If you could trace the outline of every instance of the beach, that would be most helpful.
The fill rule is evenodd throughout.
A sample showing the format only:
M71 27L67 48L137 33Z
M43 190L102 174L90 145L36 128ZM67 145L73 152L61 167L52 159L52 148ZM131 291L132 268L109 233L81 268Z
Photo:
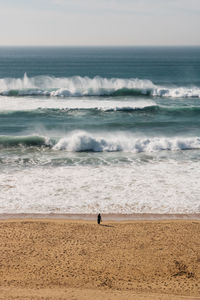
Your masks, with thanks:
M157 1L121 0L99 1L83 0L17 1L0 1L1 38L0 43L0 300L132 300L200 300L200 34L200 0L175 0Z
M92 220L79 220L28 218L19 219L16 214L15 218L0 220L0 299L139 299L200 299L200 245L199 241L200 223L199 219L183 220L146 220L104 221L101 226Z
M0 299L141 299L200 299L200 186L199 182L200 174L200 47L0 47ZM103 216L103 224L98 227L96 220L98 212Z

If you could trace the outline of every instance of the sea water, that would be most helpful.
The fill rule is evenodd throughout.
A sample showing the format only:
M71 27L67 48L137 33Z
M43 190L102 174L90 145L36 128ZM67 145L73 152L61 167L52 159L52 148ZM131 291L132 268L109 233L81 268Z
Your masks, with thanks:
M200 213L200 54L200 47L144 47L86 48L61 47L33 48L24 47L13 48L1 47L0 52L0 213L128 213Z

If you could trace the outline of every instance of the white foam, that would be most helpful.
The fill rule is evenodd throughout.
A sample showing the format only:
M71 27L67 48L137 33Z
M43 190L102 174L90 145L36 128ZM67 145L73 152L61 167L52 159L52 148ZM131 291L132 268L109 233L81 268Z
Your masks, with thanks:
M115 151L132 152L136 153L143 152L156 152L166 150L172 151L179 150L196 149L200 149L200 137L174 137L170 138L164 137L154 137L150 138L142 137L138 138L131 134L126 132L116 132L113 134L101 133L103 134L92 133L94 134L83 131L76 131L71 133L66 137L60 139L58 143L52 148L55 150L65 150L70 152L89 151L100 152L109 151L107 152Z
M157 87L152 90L152 96L157 96L171 98L200 98L200 88L196 87L189 88L183 87L167 87L169 88L163 87Z
M189 162L179 163L176 161L167 161L153 162L149 163L118 166L96 166L52 167L25 168L21 170L15 171L8 170L4 173L0 173L1 190L0 205L0 213L96 213L100 211L103 213L200 213L200 207L199 201L200 197L200 173L199 162Z
M17 97L10 97L4 96L0 98L0 111L29 111L39 109L63 109L67 110L80 109L95 109L105 111L113 110L114 111L123 110L127 110L142 109L146 107L156 106L155 102L151 100L146 100L142 99L136 100L126 100L120 101L108 99L102 100L95 98L90 99L86 98L82 99L78 98L79 99L70 98L60 99L50 98L46 99L39 97L35 98Z
M152 81L133 78L126 79L120 78L104 78L97 76L93 78L76 76L73 77L59 78L47 76L38 76L29 78L25 73L24 78L4 78L0 79L0 95L12 95L23 96L25 95L59 97L72 97L93 96L110 95L121 90L128 94L135 91L136 94L158 96L162 97L185 98L191 97L200 98L200 88L195 86L191 87L168 87L155 85Z
M6 95L11 91L18 91L18 95L33 95L62 96L73 96L104 95L108 95L119 90L124 89L139 89L144 90L144 95L146 89L153 88L154 86L152 82L148 80L130 79L112 78L110 79L106 78L102 78L97 76L93 78L76 76L72 77L64 78L58 78L47 76L39 76L30 78L25 74L23 78L6 78L0 79L0 93Z

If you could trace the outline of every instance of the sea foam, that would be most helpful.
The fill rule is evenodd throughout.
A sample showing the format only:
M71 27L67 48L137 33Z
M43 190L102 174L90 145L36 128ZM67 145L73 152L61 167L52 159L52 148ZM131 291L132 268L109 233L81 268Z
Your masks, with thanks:
M11 170L7 170L7 172L0 172L1 191L0 204L0 213L96 213L100 211L103 213L169 213L200 213L200 208L199 201L200 195L200 191L198 183L200 174L199 167L199 162L191 162L177 163L177 161L161 161L157 162L138 164L136 163L130 166L104 166L96 167L88 166L48 167L28 168L18 169L16 173Z
M31 97L27 99L27 97L9 97L5 96L0 98L0 112L25 111L29 111L45 109L48 110L52 109L65 110L65 111L72 110L92 110L109 112L110 111L131 111L153 107L157 107L156 103L152 100L148 99L130 99L132 100L124 99L123 101L119 101L115 100L117 98L106 98L100 99L96 97L90 98L89 97L85 98L78 98L77 97L75 101L74 98L70 97L64 99L62 98L56 99L58 98L47 98L49 99L38 97Z

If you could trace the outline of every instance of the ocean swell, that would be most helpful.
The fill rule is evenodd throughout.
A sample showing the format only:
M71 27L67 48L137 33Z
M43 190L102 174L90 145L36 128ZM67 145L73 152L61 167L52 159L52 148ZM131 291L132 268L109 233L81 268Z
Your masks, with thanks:
M0 136L0 148L6 148L10 147L23 146L28 147L35 146L39 147L44 146L49 146L51 143L49 139L45 137L36 135L31 135L29 136Z
M120 78L104 78L97 76L93 78L76 76L73 77L59 78L48 76L43 76L29 77L25 74L23 78L4 78L0 79L0 95L9 96L37 96L60 97L73 97L96 96L147 96L158 97L181 98L187 98L189 97L200 98L200 87L168 87L155 85L152 81L133 78L126 79Z

